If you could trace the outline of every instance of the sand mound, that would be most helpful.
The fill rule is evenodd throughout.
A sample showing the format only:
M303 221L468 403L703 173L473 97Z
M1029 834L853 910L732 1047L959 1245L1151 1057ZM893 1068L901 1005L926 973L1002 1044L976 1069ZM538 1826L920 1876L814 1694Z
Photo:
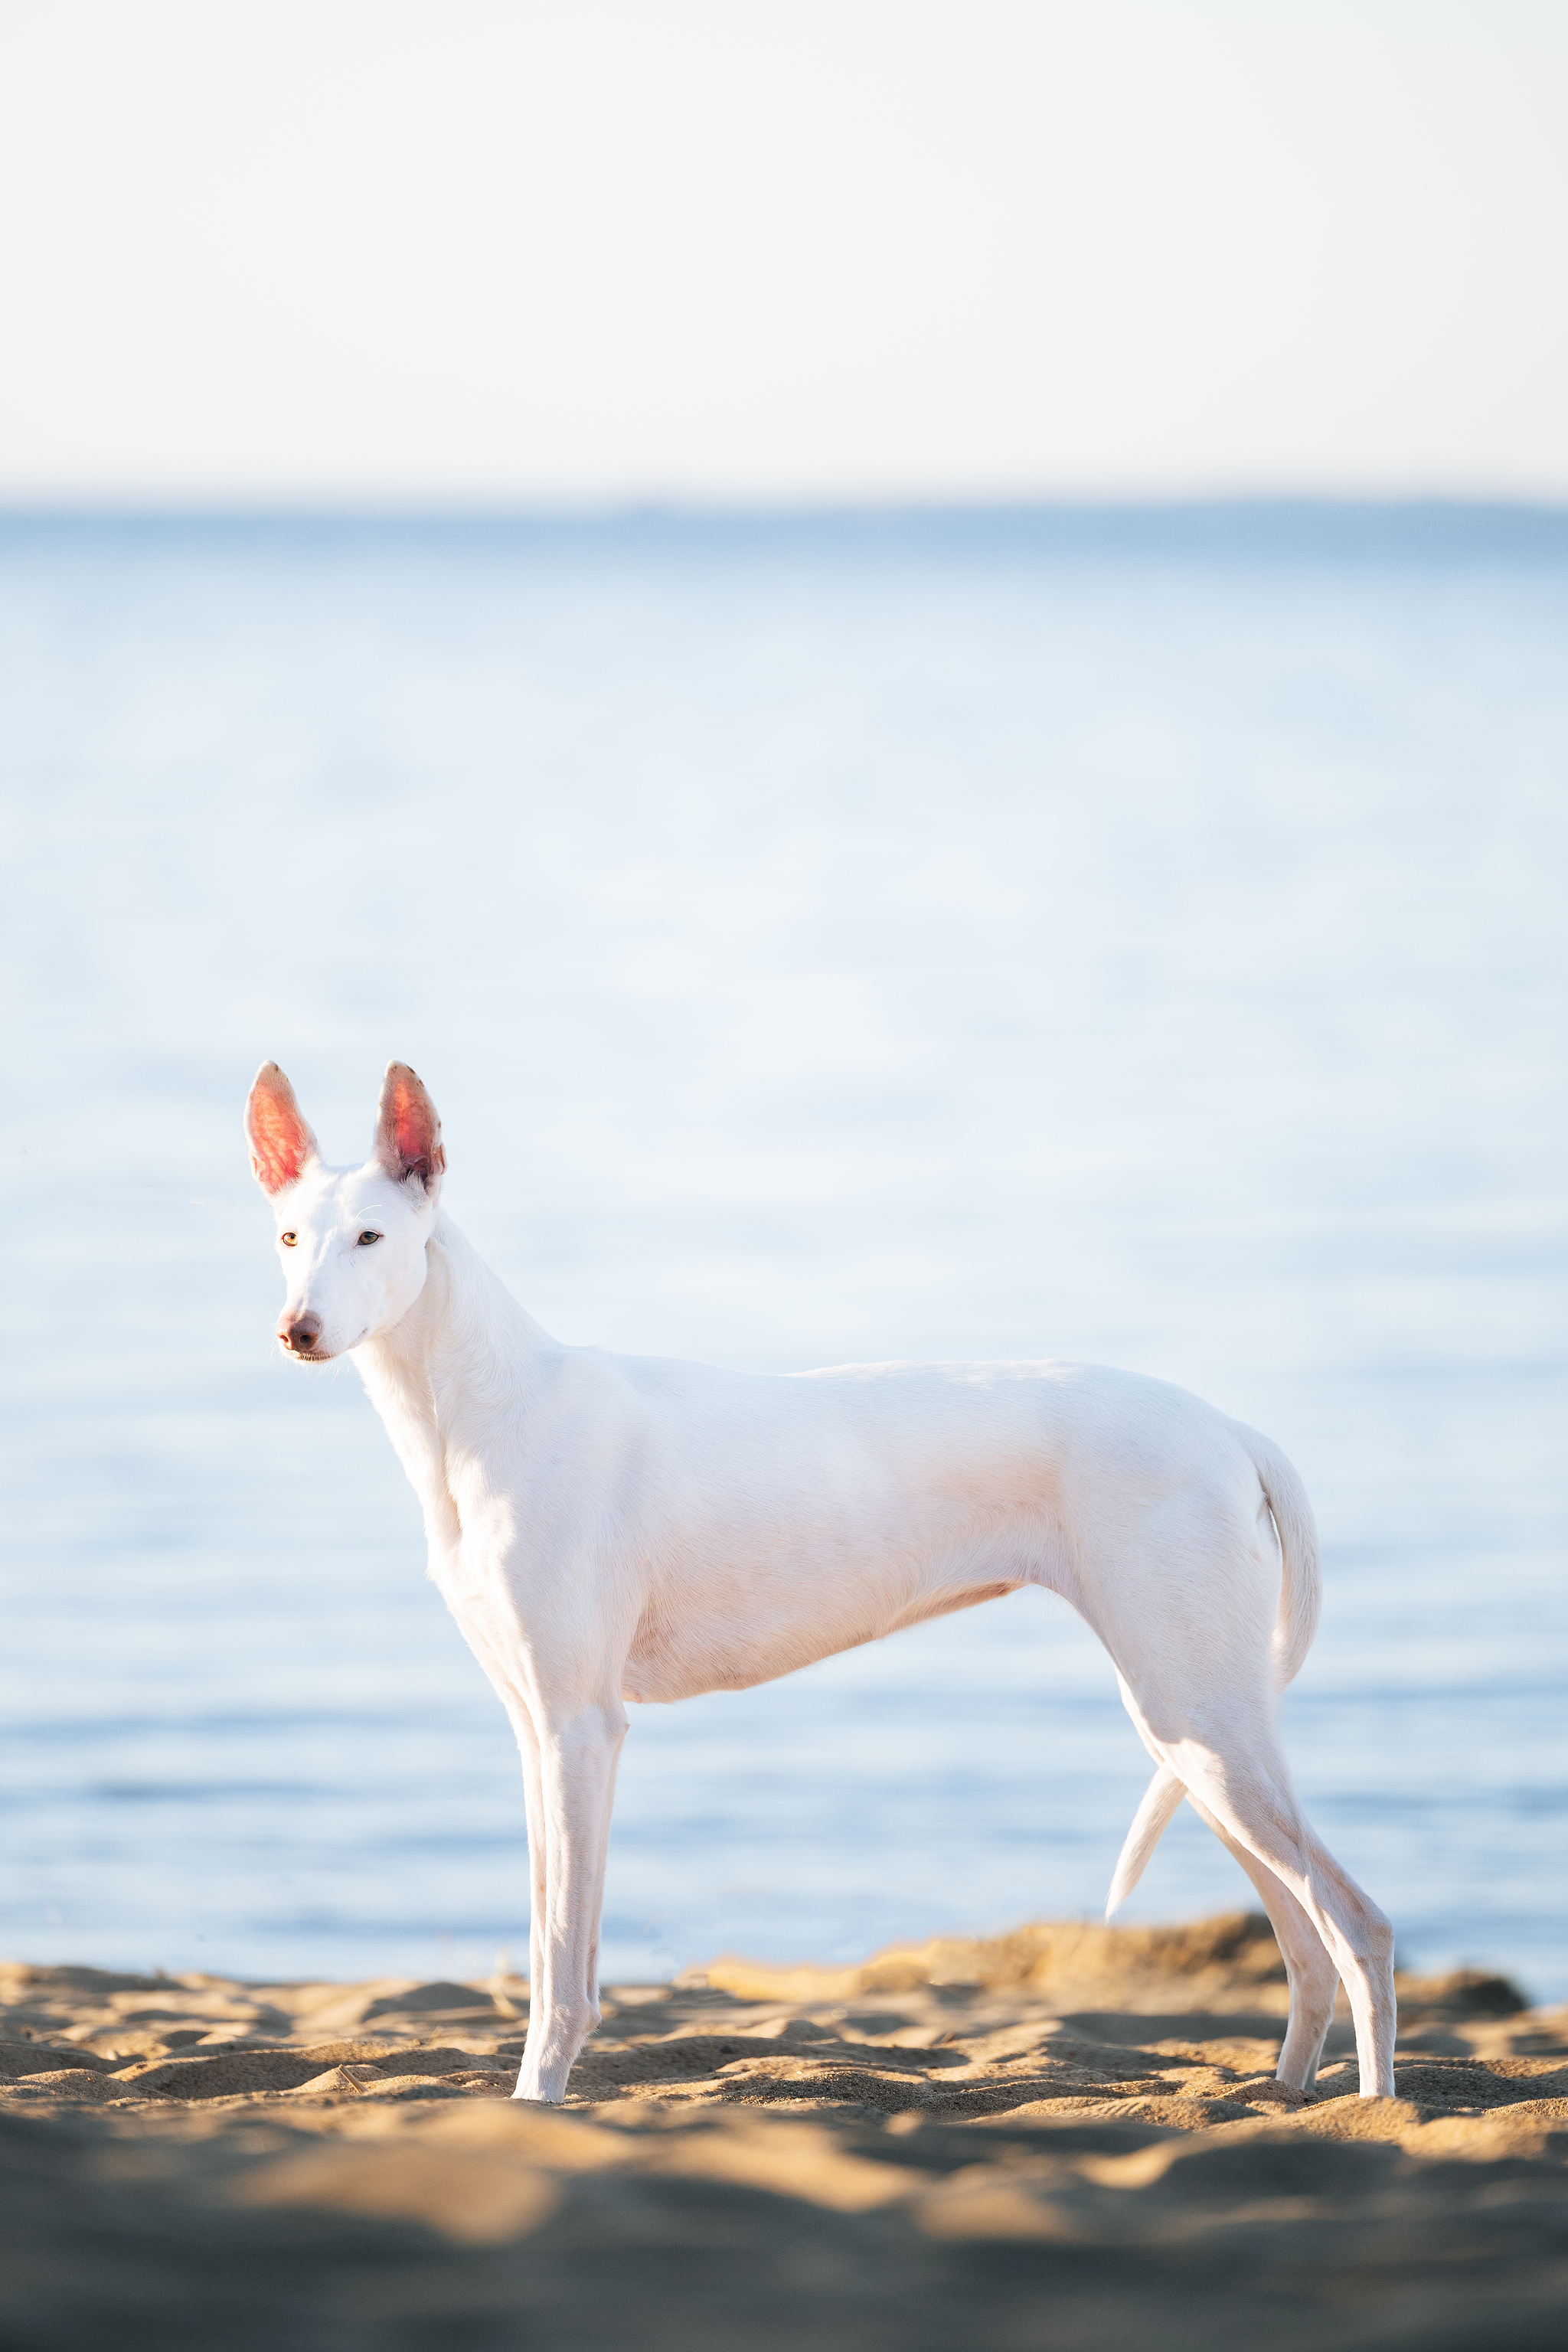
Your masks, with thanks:
M837 1970L724 1958L668 1985L613 1988L562 2111L510 2101L527 2016L524 1982L256 1985L0 1963L0 2340L13 2352L100 2346L362 2352L460 2341L468 2352L520 2346L897 2347L1335 2346L1556 2347L1568 2281L1568 2012L1529 2011L1503 1979L1403 1979L1397 2100L1357 2101L1349 2025L1336 2023L1318 2094L1295 2100L1272 2080L1287 2001L1282 1966L1265 1921L1245 1914L1166 1930L1040 1924L993 1940L939 1939Z

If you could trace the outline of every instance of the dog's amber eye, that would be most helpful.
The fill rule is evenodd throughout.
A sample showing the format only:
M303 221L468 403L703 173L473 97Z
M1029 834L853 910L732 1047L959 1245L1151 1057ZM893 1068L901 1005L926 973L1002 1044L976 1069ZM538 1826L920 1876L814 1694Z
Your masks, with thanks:
M374 1231L366 1230L359 1235L358 1246L368 1246L377 1242L382 1236Z
M297 1234L293 1231L286 1231L279 1235L279 1240L283 1245L292 1247L296 1245L297 1240Z

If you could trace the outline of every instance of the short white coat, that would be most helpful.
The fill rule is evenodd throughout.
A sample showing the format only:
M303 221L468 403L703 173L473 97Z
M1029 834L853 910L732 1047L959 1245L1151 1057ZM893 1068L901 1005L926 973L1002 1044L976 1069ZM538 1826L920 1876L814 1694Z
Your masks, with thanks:
M792 1376L752 1375L561 1346L529 1318L437 1206L445 1157L435 1108L414 1072L394 1062L385 1076L372 1159L360 1169L326 1168L281 1070L264 1065L246 1108L254 1168L275 1209L289 1293L278 1333L286 1351L315 1363L352 1352L422 1503L434 1578L507 1709L523 1758L531 1878L530 2024L517 2095L558 2102L581 2043L598 2019L597 1950L605 1854L626 1701L658 1702L751 1685L909 1625L1032 1584L1058 1592L1091 1627L1110 1654L1129 1711L1157 1768L1117 1865L1110 1908L1128 1893L1184 1795L1236 1855L1268 1907L1290 1975L1291 2008L1278 2072L1300 2091L1314 2080L1340 1976L1350 1992L1363 2095L1393 2093L1392 1929L1305 1822L1274 1730L1276 1695L1301 1665L1317 1623L1321 1582L1313 1516L1294 1469L1268 1441L1180 1389L1121 1370L1058 1362L859 1365Z

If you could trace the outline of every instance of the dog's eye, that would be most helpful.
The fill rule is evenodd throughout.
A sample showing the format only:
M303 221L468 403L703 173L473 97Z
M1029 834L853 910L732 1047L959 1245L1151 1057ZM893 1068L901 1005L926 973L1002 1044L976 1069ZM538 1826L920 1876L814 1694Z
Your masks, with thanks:
M297 1243L297 1234L293 1231L286 1231L279 1235L279 1240L284 1246L294 1247Z
M358 1239L358 1246L367 1246L374 1244L382 1237L378 1233L370 1230L363 1231Z

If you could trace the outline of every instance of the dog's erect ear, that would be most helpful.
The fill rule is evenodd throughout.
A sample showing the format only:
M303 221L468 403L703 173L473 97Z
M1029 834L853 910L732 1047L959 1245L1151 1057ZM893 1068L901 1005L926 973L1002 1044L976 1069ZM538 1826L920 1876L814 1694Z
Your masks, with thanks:
M309 1164L320 1158L316 1139L300 1109L291 1084L276 1063L267 1062L259 1069L246 1105L245 1124L253 1171L261 1188L273 1197L296 1182Z
M429 1199L434 1199L446 1164L439 1117L422 1081L409 1066L395 1061L387 1066L379 1102L374 1157L397 1182L416 1177Z

